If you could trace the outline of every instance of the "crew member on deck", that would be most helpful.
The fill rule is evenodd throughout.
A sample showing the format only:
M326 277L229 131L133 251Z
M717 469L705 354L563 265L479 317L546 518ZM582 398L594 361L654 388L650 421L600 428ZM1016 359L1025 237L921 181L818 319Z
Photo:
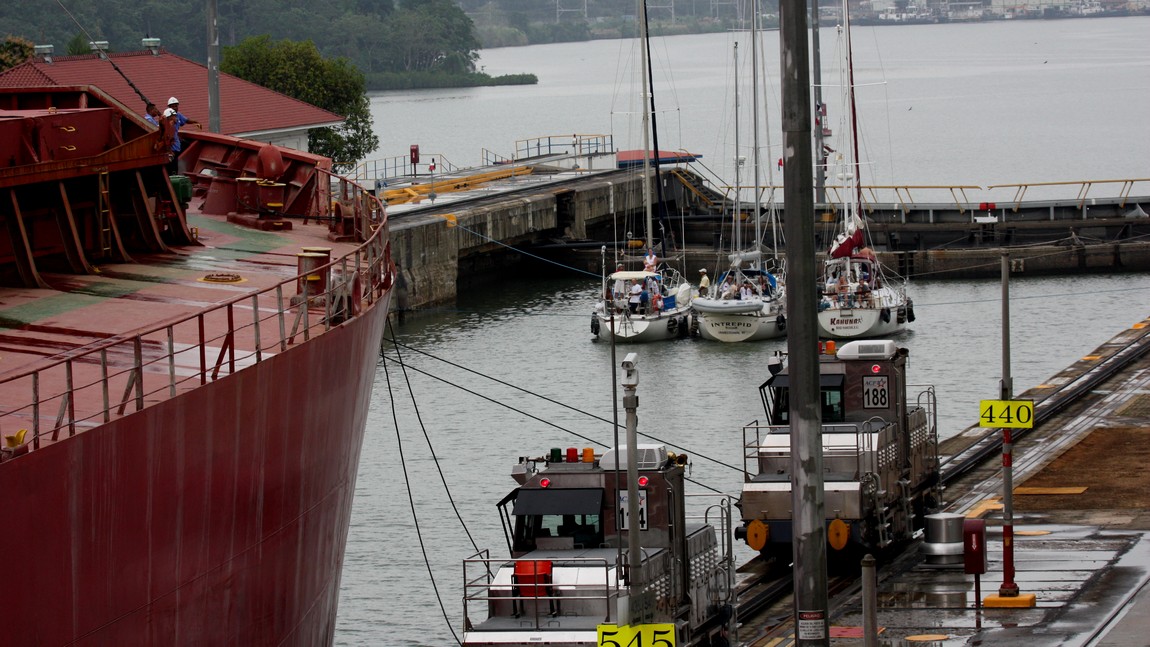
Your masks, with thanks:
M728 273L720 286L720 298L725 300L734 298L735 294L734 283L733 285L731 275L728 271Z
M174 137L172 143L172 147L174 172L178 172L178 158L182 150L182 143L179 136L179 131L182 126L190 124L202 129L202 123L188 118L179 111L179 100L174 96L169 98L168 103L168 110L164 112L164 117L174 117L172 122L174 126Z
M644 270L650 272L656 271L658 260L656 255L652 248L648 248L647 255L644 256Z
M626 284L626 280L622 278L616 278L613 288L613 298L618 299L623 298L626 294L627 287ZM615 271L616 273L624 271L624 266L620 262Z
M699 297L707 297L710 283L706 268L698 270L700 274L699 287Z

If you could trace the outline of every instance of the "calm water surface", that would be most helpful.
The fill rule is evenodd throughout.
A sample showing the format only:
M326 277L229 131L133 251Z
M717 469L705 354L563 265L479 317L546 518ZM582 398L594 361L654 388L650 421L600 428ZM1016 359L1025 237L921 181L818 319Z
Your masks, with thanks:
M1150 17L854 28L853 36L864 184L975 185L1147 177L1150 125L1142 113L1150 101L1150 50L1145 43ZM632 42L615 40L484 50L480 62L490 74L532 72L539 76L539 85L381 93L372 98L372 110L381 140L378 156L405 155L411 143L463 167L480 163L484 148L511 157L516 139L568 133L612 133L618 148L640 148ZM734 176L734 81L732 49L737 33L658 38L653 41L654 88L661 149L686 149L703 155L703 163L728 180ZM762 50L767 58L763 87L766 112L761 140L764 161L779 158L778 34L766 31ZM834 28L821 29L824 99L831 112L828 122L839 134L847 131L839 125L837 36ZM749 84L745 77L739 82L743 106L750 107ZM741 137L750 142L750 118L741 117ZM750 47L743 41L740 55L746 66ZM737 154L752 159L748 143ZM833 137L830 145L845 150Z
M392 347L378 373L359 475L343 576L336 645L449 646L461 624L462 561L480 547L501 556L506 550L494 504L515 485L508 474L519 455L541 455L552 447L610 444L614 379L610 346L590 340L590 311L598 281L573 273L569 280L518 279L463 295L451 308L410 318L393 330L406 371ZM902 183L978 184L1116 177L1146 177L1150 127L1139 111L1150 104L1150 50L1144 46L1150 18L862 28L855 35L860 80L886 78L861 96L865 121L879 125L867 146L879 170ZM460 165L478 164L483 146L510 155L513 140L544 134L614 132L621 147L629 109L629 42L605 41L485 51L481 63L491 73L536 72L539 86L380 94L372 102L385 154L403 155L413 142ZM639 432L691 453L695 481L733 495L741 485L741 426L762 416L757 387L766 377L764 361L786 342L725 345L687 339L630 349L640 353ZM976 421L978 400L997 397L1000 372L1000 283L993 282L915 282L909 287L918 319L897 342L909 348L911 380L937 389L941 434L949 437ZM1013 278L1011 286L1012 369L1017 392L1036 386L1123 329L1150 315L1150 275ZM679 109L660 118L667 126L664 148L687 147L715 162L734 157L728 105L731 36L715 35L662 39L654 46L671 80L659 96L673 96ZM824 52L833 47L834 30L823 30ZM766 52L778 52L775 35L767 35Z
M453 309L411 319L394 329L407 375L391 360L379 374L362 458L344 573L337 641L341 645L446 645L454 643L430 581L421 548L425 550L449 619L457 631L461 621L461 560L475 552L467 534L497 555L506 550L493 504L514 487L509 470L520 455L544 455L550 447L606 446L611 443L612 365L610 345L591 341L588 313L598 282L581 279L566 281L526 281L469 295ZM689 339L625 349L640 353L639 433L680 447L694 457L692 477L708 486L737 496L740 486L741 426L763 415L756 387L767 378L764 361L785 343L719 344ZM910 287L919 320L897 342L909 348L912 383L934 385L938 394L941 435L948 438L976 421L978 399L997 399L1001 362L999 281L915 283ZM1018 393L1041 383L1126 327L1150 315L1150 275L1014 279L1011 285L1012 371ZM442 470L463 523L456 518L432 456Z

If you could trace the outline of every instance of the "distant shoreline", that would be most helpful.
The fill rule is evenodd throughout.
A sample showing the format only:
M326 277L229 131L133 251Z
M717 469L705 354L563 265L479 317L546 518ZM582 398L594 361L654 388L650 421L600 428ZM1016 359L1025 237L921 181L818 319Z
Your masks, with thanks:
M410 72L406 73L365 73L367 92L380 91L422 89L454 88L519 85L533 85L539 83L536 75L527 73L493 76L483 73L456 74Z

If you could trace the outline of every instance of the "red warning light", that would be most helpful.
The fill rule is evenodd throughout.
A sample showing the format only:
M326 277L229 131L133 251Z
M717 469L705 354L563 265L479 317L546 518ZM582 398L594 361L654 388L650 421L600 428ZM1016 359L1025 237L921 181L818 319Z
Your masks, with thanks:
M872 365L871 369L872 373L877 374L881 371L881 369L880 365L876 364Z
M647 476L640 476L638 480L638 483L639 487L646 487L648 484L649 480Z
M540 479L539 484L541 488L547 488L551 484L551 480L545 477Z

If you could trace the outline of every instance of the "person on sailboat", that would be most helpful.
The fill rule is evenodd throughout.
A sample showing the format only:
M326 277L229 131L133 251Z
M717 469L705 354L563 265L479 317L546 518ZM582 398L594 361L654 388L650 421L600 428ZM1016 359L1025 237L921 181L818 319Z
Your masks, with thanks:
M616 278L614 283L612 295L614 299L620 299L626 297L627 289L626 280L623 278ZM623 271L624 267L622 263L617 265L615 272L618 273Z
M839 273L836 285L838 296L839 305L849 305L850 295L850 284L845 271Z
M720 286L720 298L726 300L733 298L735 290L733 288L732 278L729 272L724 278L724 279Z
M650 272L656 271L658 260L653 248L648 248L648 252L644 257L644 270Z
M760 275L759 280L759 292L762 297L769 298L773 293L773 288L772 281L768 279L766 275Z
M636 314L638 310L641 301L643 290L638 279L633 279L630 289L629 304L629 309L632 314Z
M739 300L750 300L753 296L753 289L751 284L749 280L745 280L739 291Z
M831 296L836 293L838 281L838 272L836 271L827 276L824 292L826 295Z
M707 297L710 282L705 268L699 270L700 275L699 286L699 297Z

